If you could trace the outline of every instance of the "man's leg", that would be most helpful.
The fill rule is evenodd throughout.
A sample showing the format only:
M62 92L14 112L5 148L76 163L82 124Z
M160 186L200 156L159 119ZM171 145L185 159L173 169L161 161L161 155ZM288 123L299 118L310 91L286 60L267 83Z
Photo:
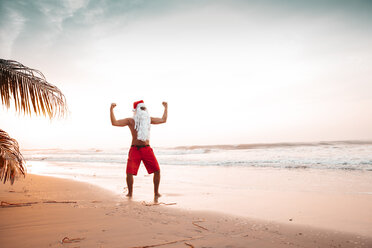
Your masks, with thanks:
M159 191L160 175L160 168L157 160L151 147L147 146L148 147L141 148L141 150L142 160L145 166L148 173L150 174L154 173L153 179L154 187L154 192L155 198L160 197Z
M128 189L128 194L125 196L129 197L132 197L133 191L133 175L137 175L138 170L141 162L141 159L139 151L136 147L131 147L128 154L128 158L126 172L127 175L126 178Z
M129 173L127 173L126 181L127 181L128 190L128 194L125 196L129 197L132 197L133 189L133 175Z
M160 197L161 195L159 193L158 188L159 190L160 178L160 170L157 170L159 171L154 172L153 180L154 186L154 191L155 197Z

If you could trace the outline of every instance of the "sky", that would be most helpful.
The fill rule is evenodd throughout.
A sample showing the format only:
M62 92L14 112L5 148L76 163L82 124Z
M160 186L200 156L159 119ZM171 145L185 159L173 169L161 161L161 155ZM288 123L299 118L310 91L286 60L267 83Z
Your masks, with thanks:
M111 126L109 115L110 104L116 102L115 115L119 119L133 116L132 103L141 99L145 101L151 116L161 117L163 113L162 101L168 101L169 108L167 124L151 126L151 145L164 147L198 145L325 141L334 140L372 140L372 14L372 1L317 0L313 1L267 0L262 1L236 0L222 1L196 0L129 0L125 1L93 0L30 1L2 0L0 4L0 58L12 59L43 72L48 82L57 86L65 95L69 111L65 118L50 120L44 117L26 116L16 113L13 108L0 107L0 127L19 142L21 149L52 148L72 149L129 147L131 140L129 128Z

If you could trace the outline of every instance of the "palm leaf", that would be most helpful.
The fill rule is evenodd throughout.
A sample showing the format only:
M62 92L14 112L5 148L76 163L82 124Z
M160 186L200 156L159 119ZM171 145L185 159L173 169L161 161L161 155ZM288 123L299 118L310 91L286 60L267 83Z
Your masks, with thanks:
M25 176L26 172L26 168L24 164L24 160L19 150L18 144L16 140L11 138L6 132L0 129L0 181L7 182L5 181L10 180L11 184L13 184L15 179L22 175Z
M29 68L16 61L0 59L0 93L2 102L8 109L10 106L11 98L13 98L16 111L31 115L32 112L38 115L42 115L47 116L51 119L56 116L62 116L66 114L67 110L65 97L57 87L47 82L43 74L37 70Z
M9 109L13 98L14 104L16 111L31 115L32 112L38 115L42 115L47 116L51 119L56 116L62 116L66 114L67 110L65 97L57 87L47 82L43 74L37 70L29 68L16 61L0 59L0 92L2 103ZM26 168L24 164L24 160L20 152L17 141L13 139L4 131L0 129L0 181L6 182L9 179L13 185L15 179L22 175L26 176Z

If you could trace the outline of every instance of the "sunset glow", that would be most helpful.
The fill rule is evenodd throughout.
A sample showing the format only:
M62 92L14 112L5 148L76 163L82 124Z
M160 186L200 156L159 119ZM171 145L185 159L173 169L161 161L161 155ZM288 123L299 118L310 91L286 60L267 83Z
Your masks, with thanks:
M371 19L368 10L371 4L353 4L347 2L334 6L325 2L314 7L304 3L295 6L268 1L257 3L246 1L206 1L202 3L195 1L174 1L155 7L149 2L105 5L91 1L65 1L58 5L51 2L33 1L27 3L27 7L14 1L5 1L1 23L0 53L2 58L16 60L42 71L50 82L59 87L65 95L70 113L65 119L49 121L43 118L20 117L13 109L2 109L0 115L1 127L18 140L22 148L104 148L127 147L130 142L129 130L112 127L109 118L109 108L112 101L118 104L116 111L118 119L132 116L131 108L132 102L141 99L145 101L152 116L162 116L162 101L169 101L169 117L167 125L152 128L152 145L157 146L168 146L206 144L229 144L294 141L345 140L372 140L372 76L370 69L372 62L372 31L365 21Z

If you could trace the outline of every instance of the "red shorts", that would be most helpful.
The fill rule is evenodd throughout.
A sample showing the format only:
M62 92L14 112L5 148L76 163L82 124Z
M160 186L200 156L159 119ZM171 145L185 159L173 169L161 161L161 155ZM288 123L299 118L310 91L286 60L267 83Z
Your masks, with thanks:
M160 168L156 158L153 152L153 150L150 146L140 147L132 146L129 151L127 164L126 173L134 175L138 175L137 174L141 161L143 161L144 164L146 169L149 174L160 170Z

